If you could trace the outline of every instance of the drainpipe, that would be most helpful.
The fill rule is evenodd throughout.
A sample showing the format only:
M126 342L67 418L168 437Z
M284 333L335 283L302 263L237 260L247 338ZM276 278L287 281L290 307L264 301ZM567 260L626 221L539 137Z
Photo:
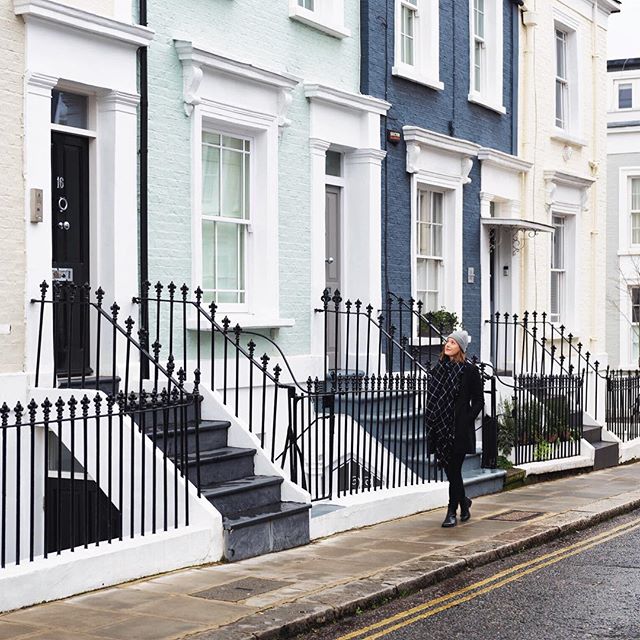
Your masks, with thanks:
M591 62L592 72L592 103L593 107L592 122L592 159L589 163L591 172L595 180L591 188L591 202L590 206L591 228L591 249L592 261L591 268L592 285L596 287L598 270L597 265L598 260L594 259L597 255L596 250L600 232L598 228L598 198L599 192L598 185L600 153L599 134L599 122L596 116L600 113L599 106L598 68L600 59L598 48L598 29L597 24L599 4L597 0L593 0L592 9L592 58ZM595 307L594 313L590 319L591 326L588 328L596 342L599 340L601 326L597 321ZM606 291L602 291L602 297L606 298ZM592 352L595 345L592 344ZM604 321L601 327L604 328Z
M148 69L147 46L141 46L138 50L138 67L140 100L139 123L139 258L140 262L139 267L140 281L139 286L140 296L144 294L144 284L148 279L149 275L148 268ZM148 306L146 302L142 302L140 312L140 328L148 333L149 328L148 311ZM141 26L147 26L147 0L139 0L138 11L138 21ZM149 361L141 355L141 377L148 378L149 373Z
M511 123L512 127L511 136L512 140L511 145L511 154L518 157L518 103L519 93L518 89L519 79L519 27L520 7L524 4L523 0L518 0L513 4L512 11L512 25L511 32L512 45L513 51L518 55L512 55L512 103L511 107L512 117Z

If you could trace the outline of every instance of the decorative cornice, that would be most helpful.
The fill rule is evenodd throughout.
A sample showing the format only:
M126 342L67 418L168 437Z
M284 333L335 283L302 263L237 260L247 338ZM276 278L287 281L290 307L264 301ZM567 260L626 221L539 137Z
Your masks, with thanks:
M596 179L577 176L563 172L557 171L544 171L544 180L548 182L553 182L558 185L563 185L581 189L588 189L595 181Z
M385 159L387 152L381 149L369 148L361 148L348 153L347 156L349 162L359 162L379 164Z
M104 109L105 107L110 108L116 106L125 107L134 112L139 104L140 96L136 94L113 90L114 91L108 91L100 94L99 108Z
M351 93L338 89L318 84L304 83L305 98L315 100L327 103L334 104L354 110L370 112L380 115L385 115L392 105L389 102L366 95Z
M200 48L189 41L175 40L174 44L180 60L183 66L183 95L185 112L187 116L191 115L195 106L202 102L201 87L205 72L220 73L230 76L239 81L245 81L279 91L278 100L278 124L281 134L284 127L289 126L290 122L287 117L287 112L292 100L290 94L291 90L301 81L297 77L287 74L283 74L259 67L247 62L229 58L221 54Z
M310 147L312 151L315 151L320 153L324 153L330 148L331 144L330 142L322 139L316 138L310 138L309 141Z
M526 173L532 168L533 164L512 155L489 148L481 148L478 152L477 157L482 163L506 169L515 172L522 173Z
M403 136L406 142L420 145L422 147L428 147L462 156L475 157L481 147L474 143L413 126L405 126L403 129Z
M26 77L27 86L50 90L58 84L59 77L50 76L45 74L34 72L27 72Z
M138 47L143 46L148 46L154 37L154 31L146 27L123 22L48 0L14 0L14 13L22 16L26 22L33 19L39 20L86 32Z

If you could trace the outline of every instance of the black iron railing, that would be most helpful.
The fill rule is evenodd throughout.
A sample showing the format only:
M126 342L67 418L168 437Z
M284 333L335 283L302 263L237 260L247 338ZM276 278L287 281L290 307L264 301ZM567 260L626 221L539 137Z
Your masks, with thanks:
M607 428L624 442L635 439L640 437L640 371L607 371L606 421Z
M227 316L220 319L216 303L203 304L203 290L157 283L153 288L147 283L141 296L133 301L149 307L155 360L174 359L186 370L196 368L223 404L255 434L272 461L287 471L292 480L309 490L314 500L361 491L427 482L435 478L424 432L423 413L430 369L413 357L373 313L373 308L360 302L342 304L338 294L323 299L325 346L334 344L337 348L327 349L319 376L300 381L282 350L270 337L231 324ZM386 371L384 349L396 349L401 370L391 373ZM495 461L496 456L487 451L486 461ZM330 335L335 328L338 337Z
M606 385L607 371L600 368L600 364L574 335L562 325L558 326L548 320L546 313L534 312L524 312L522 316L497 313L487 322L491 328L492 361L499 375L513 377L525 375L556 376L579 376L584 382L584 409L597 420L602 410Z
M199 411L197 393L187 396L175 388L169 391L106 395L59 398L55 403L47 399L39 403L33 400L25 407L18 402L13 409L4 404L0 409L0 567L21 563L69 550L152 534L189 525L189 481L196 471L189 463L185 432L188 419Z
M504 418L513 420L514 447L515 465L519 464L571 457L580 455L583 430L583 382L581 377L565 375L537 375L516 376L515 391L513 400L512 415Z

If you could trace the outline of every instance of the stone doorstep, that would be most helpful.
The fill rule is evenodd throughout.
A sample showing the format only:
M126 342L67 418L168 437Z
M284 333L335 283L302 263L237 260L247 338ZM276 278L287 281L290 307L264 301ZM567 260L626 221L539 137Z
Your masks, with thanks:
M210 631L190 636L190 640L270 640L309 631L314 627L338 620L360 610L375 606L385 601L412 593L457 575L467 568L476 568L548 542L640 508L640 491L634 491L610 498L598 500L573 510L552 514L482 541L476 541L460 545L444 554L430 554L401 563L391 570L386 570L367 577L317 591L287 604L253 614L235 623Z

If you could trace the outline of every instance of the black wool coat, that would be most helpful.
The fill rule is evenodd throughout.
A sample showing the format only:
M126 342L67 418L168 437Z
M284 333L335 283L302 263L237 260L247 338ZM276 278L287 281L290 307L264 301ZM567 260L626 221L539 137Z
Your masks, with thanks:
M484 406L484 396L481 378L478 368L470 363L466 363L461 376L460 387L454 410L454 435L453 452L460 454L471 454L476 453L475 420Z

